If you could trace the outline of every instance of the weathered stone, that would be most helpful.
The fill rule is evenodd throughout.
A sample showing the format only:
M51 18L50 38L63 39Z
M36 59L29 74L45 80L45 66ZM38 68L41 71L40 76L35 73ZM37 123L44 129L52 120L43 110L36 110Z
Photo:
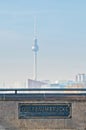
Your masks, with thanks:
M72 97L58 98L58 99L53 97L53 99L51 98L47 98L39 100L35 99L34 100L30 99L25 101L26 100L12 100L11 102L11 99L9 100L4 99L0 100L0 130L86 130L86 97L76 97L75 95L75 98L71 96ZM48 103L46 104L52 103L56 104L61 103L71 103L72 105L72 117L67 119L53 119L52 117L48 119L40 117L41 118L35 119L19 119L18 116L18 104L21 103Z

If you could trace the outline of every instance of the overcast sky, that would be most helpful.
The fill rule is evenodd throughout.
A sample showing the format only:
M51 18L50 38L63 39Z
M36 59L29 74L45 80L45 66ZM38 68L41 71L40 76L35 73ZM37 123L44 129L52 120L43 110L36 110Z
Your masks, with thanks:
M0 0L0 81L12 81L16 80L23 81L29 78L33 78L33 53L31 49L32 47L34 36L34 16L38 17L37 18L37 27L38 43L39 47L38 58L38 79L41 80L49 79L50 81L61 80L74 79L76 74L79 73L86 73L86 0Z

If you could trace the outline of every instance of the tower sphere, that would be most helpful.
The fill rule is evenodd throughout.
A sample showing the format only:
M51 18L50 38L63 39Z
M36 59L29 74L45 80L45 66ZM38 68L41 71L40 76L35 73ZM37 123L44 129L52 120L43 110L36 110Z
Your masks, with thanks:
M39 48L37 44L37 40L36 38L32 47L32 51L36 52L40 49Z

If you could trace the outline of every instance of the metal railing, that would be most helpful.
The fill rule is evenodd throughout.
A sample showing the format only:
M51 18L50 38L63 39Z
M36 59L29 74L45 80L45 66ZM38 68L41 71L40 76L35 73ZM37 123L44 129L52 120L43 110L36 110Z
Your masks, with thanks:
M48 99L53 100L57 100L55 99L62 100L74 100L75 102L75 99L80 101L81 100L86 101L86 89L84 88L6 88L8 89L4 88L0 88L0 101L4 100L9 101L21 101L25 100L23 101L32 100L50 100Z
M31 93L58 93L56 94L61 93L71 93L69 94L76 93L74 94L81 93L85 93L86 95L86 88L0 88L0 94L21 94L25 93L23 94L28 93L28 94Z

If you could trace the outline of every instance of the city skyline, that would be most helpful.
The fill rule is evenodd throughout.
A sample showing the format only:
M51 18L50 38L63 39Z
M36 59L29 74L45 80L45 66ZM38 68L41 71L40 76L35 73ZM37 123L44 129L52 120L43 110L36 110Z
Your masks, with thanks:
M4 0L5 1L0 1L0 56L0 80L3 81L24 81L28 79L29 78L33 78L33 60L32 45L34 41L34 16L38 17L37 18L37 33L38 43L40 50L38 54L38 78L39 80L43 80L47 79L52 81L59 80L65 80L74 79L76 74L81 73L86 73L86 62L85 57L86 53L85 49L86 45L86 24L85 26L86 20L86 1L84 0L71 0L73 1L65 0L47 0L41 1L43 0L36 0L31 1L27 0L17 0L13 1L9 0L8 1Z

